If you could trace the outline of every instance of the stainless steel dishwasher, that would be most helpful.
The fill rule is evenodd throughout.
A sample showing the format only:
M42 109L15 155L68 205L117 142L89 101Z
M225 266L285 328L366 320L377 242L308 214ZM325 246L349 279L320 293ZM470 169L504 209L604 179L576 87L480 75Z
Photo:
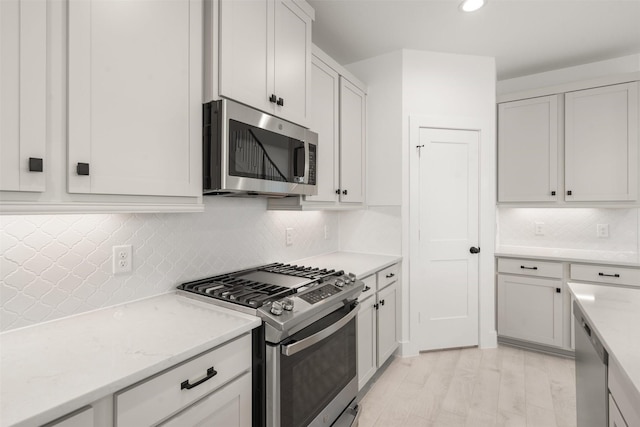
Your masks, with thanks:
M572 305L576 322L575 327L575 355L576 377L576 393L577 427L602 427L608 425L608 403L607 376L608 354L586 318L576 302Z

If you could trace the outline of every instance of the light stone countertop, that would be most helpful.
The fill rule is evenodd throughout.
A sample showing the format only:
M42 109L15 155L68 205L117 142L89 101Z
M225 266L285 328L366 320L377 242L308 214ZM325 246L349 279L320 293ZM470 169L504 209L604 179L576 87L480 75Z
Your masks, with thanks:
M170 293L6 332L0 334L0 426L40 425L55 419L243 334L260 325L261 321L256 317L221 308L172 293Z
M628 378L631 390L627 390L630 394L631 403L635 401L640 408L640 289L578 283L569 282L568 286L585 315L600 338L610 357L614 359Z
M382 255L350 252L334 252L328 254L316 256L294 261L292 263L306 266L328 268L339 270L344 270L345 273L354 273L358 279L364 278L378 271L394 264L402 260L401 256Z
M549 248L536 248L499 246L496 250L495 256L506 258L523 258L564 262L582 263L604 265L612 265L624 267L631 267L640 268L640 264L637 254L602 252L578 250L573 250Z

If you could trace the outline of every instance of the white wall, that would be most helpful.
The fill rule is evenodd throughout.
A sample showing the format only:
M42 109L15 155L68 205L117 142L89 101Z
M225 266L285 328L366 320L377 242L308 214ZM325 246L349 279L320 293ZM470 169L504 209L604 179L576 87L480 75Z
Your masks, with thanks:
M341 248L374 248L379 251L386 243L381 231L386 227L398 227L402 229L401 242L392 241L387 247L393 247L399 243L403 258L402 315L402 355L416 354L417 348L411 343L411 331L417 329L417 318L410 304L411 284L409 278L409 115L431 116L434 126L455 119L469 119L482 125L481 162L481 246L488 249L481 253L480 316L480 342L482 346L491 347L496 345L494 317L494 263L493 254L495 231L495 66L493 58L402 50L350 64L346 67L369 86L368 104L380 103L385 108L369 109L367 117L368 150L373 153L368 164L368 202L376 205L363 212L347 212L341 214ZM400 90L402 94L401 111L396 100L396 93ZM378 205L396 205L400 205L399 214L390 207L383 208ZM397 192L390 197L384 195L390 191ZM395 123L398 119L401 124L399 129ZM369 166L373 161L375 168Z
M60 215L0 216L0 330L7 330L171 291L182 282L257 265L280 261L285 262L338 250L339 218L336 212L284 212L266 211L266 199L205 197L206 211L202 213L164 214ZM112 275L112 245L132 244L134 271L130 274ZM288 226L294 229L294 242L292 246L285 246L285 230ZM324 240L324 224L330 228L330 239Z
M503 252L527 255L542 255L551 253L563 257L636 263L640 262L639 246L640 242L638 225L640 218L640 209L558 208L515 208L499 207L498 212L499 221L497 244L497 252ZM599 238L596 234L597 224L607 224L609 228L609 238ZM534 226L536 222L543 223L544 235L535 235Z

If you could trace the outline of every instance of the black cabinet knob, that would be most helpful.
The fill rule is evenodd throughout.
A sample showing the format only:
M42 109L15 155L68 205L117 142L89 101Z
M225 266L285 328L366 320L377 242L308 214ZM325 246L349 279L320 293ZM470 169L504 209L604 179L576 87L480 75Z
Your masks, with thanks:
M469 252L472 254L476 254L480 252L480 248L478 247L470 247Z
M561 293L561 288L556 288L556 293Z
M570 190L568 190L567 193L567 195L572 195L572 191Z
M280 106L284 106L284 102L283 98L278 98L277 102L275 103Z
M77 175L89 175L90 168L88 163L77 163L77 169L76 167L77 173Z
M344 195L347 195L348 193L348 192L346 189L342 191L343 196Z
M276 103L277 102L277 98L275 94L273 94L269 97L269 101L272 103Z
M32 172L43 172L43 159L41 158L36 158L30 157L29 160L29 171Z
M341 191L340 189L336 189L335 193L339 195Z
M551 191L551 195L554 196L556 195L556 191Z

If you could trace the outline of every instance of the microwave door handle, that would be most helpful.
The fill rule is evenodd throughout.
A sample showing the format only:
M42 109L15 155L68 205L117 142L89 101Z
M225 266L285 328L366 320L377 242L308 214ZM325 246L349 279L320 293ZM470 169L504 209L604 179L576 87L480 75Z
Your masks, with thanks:
M304 171L303 182L306 184L310 183L309 182L309 170L310 166L309 162L310 152L309 154L310 145L308 141L304 141L304 145L305 161Z
M356 316L360 306L356 306L353 310L336 322L324 329L300 341L287 345L281 347L281 353L286 356L291 356L319 342L332 335L343 327Z

